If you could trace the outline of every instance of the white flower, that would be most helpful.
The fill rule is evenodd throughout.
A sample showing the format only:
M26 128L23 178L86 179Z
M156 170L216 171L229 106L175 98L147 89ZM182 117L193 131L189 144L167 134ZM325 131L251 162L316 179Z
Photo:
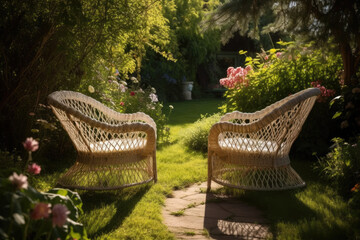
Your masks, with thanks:
M156 94L152 93L150 93L149 98L150 98L152 102L158 102L158 98L157 98Z
M140 93L144 93L144 91L141 87L138 91Z
M127 85L126 81L121 81L121 84L125 85L126 87Z
M127 89L127 87L122 84L121 85L120 83L119 88L121 91L121 92L125 92Z
M13 175L10 176L9 179L13 184L14 185L18 188L16 189L23 189L21 188L27 189L28 187L28 185L27 176L26 176L22 174L18 175L18 174L14 172Z
M156 89L152 87L151 90L152 93L156 93Z
M174 109L173 105L169 105L170 110L171 109Z
M94 87L91 85L88 86L88 90L90 93L94 93L95 91Z
M155 108L156 107L150 104L147 104L147 108L150 109L154 110Z
M137 78L133 77L131 77L130 80L134 83L138 83L138 82Z

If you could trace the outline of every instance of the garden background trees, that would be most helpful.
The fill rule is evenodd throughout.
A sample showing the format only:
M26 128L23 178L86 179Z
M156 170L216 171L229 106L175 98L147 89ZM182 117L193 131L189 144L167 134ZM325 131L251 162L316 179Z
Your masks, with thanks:
M243 34L247 34L255 38L265 33L282 31L292 35L301 36L304 40L309 41L314 40L319 46L328 44L330 39L338 45L338 50L341 54L344 70L342 78L347 86L354 86L359 83L359 78L355 74L359 71L360 55L360 2L349 0L279 0L268 1L246 0L230 0L221 5L213 15L210 24L219 26L226 30L227 33L232 33L239 30ZM265 17L268 9L272 9L275 17L271 23L261 28L259 26L261 18Z
M114 66L118 67L120 74L124 77L140 68L145 46L153 49L166 57L172 57L167 52L166 47L169 43L169 27L162 13L163 1L156 0L138 1L134 0L68 1L37 1L3 0L0 5L1 18L0 23L0 49L1 53L0 70L0 119L1 143L2 147L14 148L30 132L39 109L39 103L46 103L46 97L50 92L61 89L78 89L88 79L92 79L97 74L96 67L100 61L109 67Z

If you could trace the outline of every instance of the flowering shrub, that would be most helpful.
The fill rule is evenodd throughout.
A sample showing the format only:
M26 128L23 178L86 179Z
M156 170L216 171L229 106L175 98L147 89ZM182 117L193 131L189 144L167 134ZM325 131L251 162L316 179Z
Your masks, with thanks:
M69 190L57 188L49 191L45 193L39 192L28 184L27 177L22 174L13 173L9 178L2 178L0 181L0 227L0 238L5 239L87 239L86 232L82 224L77 222L79 215L82 211L82 202L78 194Z
M245 84L237 84L236 87L228 88L225 94L226 101L221 108L224 113L233 111L252 112L262 109L294 93L310 87L319 87L322 92L322 96L318 100L308 118L304 125L299 137L293 145L292 152L299 154L310 153L306 157L311 157L311 153L316 152L320 155L327 154L330 140L335 137L331 120L332 115L326 103L330 101L334 93L340 91L340 87L339 80L342 66L340 55L334 55L331 51L327 52L312 48L311 44L305 45L300 45L296 43L291 43L277 42L282 48L259 52L255 57L246 56L245 66L251 66L252 70L247 72L245 76ZM246 51L240 51L240 54L246 54Z
M341 60L340 56L330 53L326 55L321 51L311 49L311 45L297 46L293 43L277 42L284 48L278 49L271 49L267 51L263 51L254 58L247 56L245 60L247 67L243 68L229 68L227 74L227 78L219 80L221 84L229 89L225 94L226 100L225 104L221 107L224 113L236 110L247 112L252 112L263 108L289 95L304 89L315 85L324 91L322 100L328 99L328 97L333 95L335 90L339 90L339 75L341 68ZM246 51L240 51L240 54L246 54Z
M237 86L242 86L240 85L247 86L248 86L249 82L249 80L247 77L248 72L250 72L252 68L251 67L249 64L248 66L244 68L240 67L236 68L230 67L227 69L227 78L224 78L220 79L220 84L225 87L229 89L232 89L236 87Z
M105 67L103 71L99 71L98 78L89 80L87 86L83 86L82 91L86 94L99 100L105 104L119 112L126 113L144 112L144 113L149 115L155 122L157 127L157 135L159 141L167 141L169 134L168 128L165 126L168 120L168 116L163 113L163 104L160 102L156 93L156 89L143 84L137 79L134 76L127 80L123 80L119 78L119 74L115 68L109 69ZM172 108L168 110L171 112Z
M318 102L327 102L327 101L329 98L334 96L336 92L335 90L327 89L325 88L327 87L322 86L320 81L314 81L316 82L311 82L311 86L317 88L319 88L321 92L321 94L317 99Z

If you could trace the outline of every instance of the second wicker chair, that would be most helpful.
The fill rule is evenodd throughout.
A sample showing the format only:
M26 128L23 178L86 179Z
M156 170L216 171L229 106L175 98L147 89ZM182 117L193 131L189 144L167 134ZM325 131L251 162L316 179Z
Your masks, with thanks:
M302 91L290 96L271 105L260 111L253 113L232 112L223 116L220 121L211 128L208 140L208 191L211 187L211 181L214 181L222 185L236 188L254 190L279 190L295 188L304 186L305 182L301 178L290 165L289 152L292 145L299 133L317 97L321 92L316 88L310 88Z

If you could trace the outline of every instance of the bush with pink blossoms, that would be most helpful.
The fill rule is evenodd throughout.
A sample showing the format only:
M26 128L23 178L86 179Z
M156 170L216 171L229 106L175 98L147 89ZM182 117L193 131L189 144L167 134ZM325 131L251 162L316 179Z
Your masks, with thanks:
M310 44L303 45L295 42L291 43L278 42L280 47L258 53L256 57L246 56L245 66L251 65L252 70L247 72L246 77L245 85L238 84L239 87L229 88L225 94L226 101L221 108L224 112L238 111L245 112L254 112L262 109L292 94L313 86L318 87L322 90L323 94L320 99L321 103L316 103L313 109L303 127L299 137L293 145L292 152L302 154L305 152L310 154L303 157L311 158L314 151L321 155L326 154L331 140L335 136L334 125L331 120L332 115L327 104L331 99L335 91L340 93L340 85L339 83L342 66L341 55L336 55L331 51L325 51L317 49ZM240 54L248 54L241 50Z
M311 86L317 88L319 88L321 90L321 94L317 99L318 102L326 102L328 101L330 97L334 97L336 92L335 90L329 89L328 89L324 86L322 86L320 81L313 81L315 82L311 82Z
M22 174L13 173L10 177L0 179L0 239L83 239L87 239L87 234L82 224L78 222L79 214L82 213L82 202L79 195L75 192L65 189L56 188L46 192L40 192L30 186L27 181L27 177Z
M235 68L233 67L229 67L227 70L227 77L225 78L220 79L220 84L225 87L229 89L232 89L236 87L247 86L249 85L249 79L247 76L247 75L252 69L250 65L248 65L248 66L244 68L240 67Z

